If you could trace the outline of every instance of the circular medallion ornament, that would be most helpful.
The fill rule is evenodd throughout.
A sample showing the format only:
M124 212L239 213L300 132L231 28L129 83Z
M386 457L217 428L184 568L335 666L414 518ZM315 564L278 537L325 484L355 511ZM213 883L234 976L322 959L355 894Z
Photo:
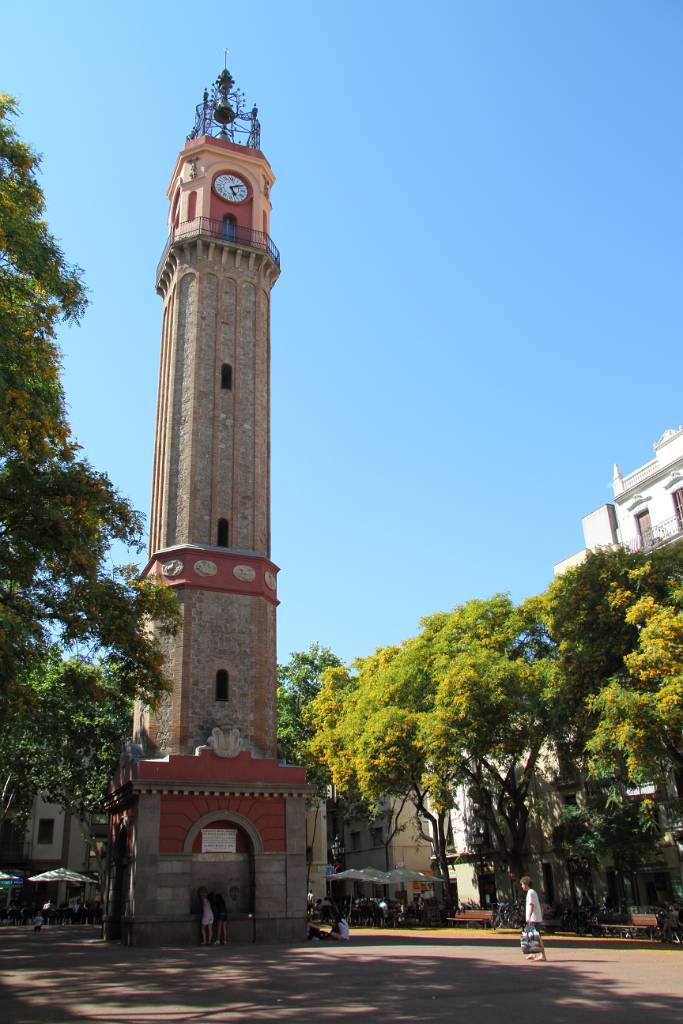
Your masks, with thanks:
M161 570L163 574L168 577L173 577L177 576L182 572L184 567L182 561L178 559L172 559L162 565L162 569Z
M264 577L266 585L273 591L276 589L276 578L274 574L270 571L266 571Z
M245 182L237 176L233 174L222 174L217 176L213 183L214 189L219 196L229 202L238 203L242 202L248 198L249 190Z
M247 565L238 565L233 568L233 575L238 579L244 582L252 582L255 578L256 574L254 569Z
M213 561L207 560L199 560L194 563L194 569L197 574L207 577L216 575L217 571L217 565Z

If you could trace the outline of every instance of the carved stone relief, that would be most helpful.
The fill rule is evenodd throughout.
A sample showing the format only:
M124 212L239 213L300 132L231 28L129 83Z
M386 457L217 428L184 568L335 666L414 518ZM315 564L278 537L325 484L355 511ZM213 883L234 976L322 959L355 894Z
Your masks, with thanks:
M170 577L178 576L183 570L184 566L182 561L178 559L172 559L162 565L162 571L163 575Z
M201 559L195 562L194 565L194 569L197 574L207 577L216 575L217 571L217 565L213 561Z

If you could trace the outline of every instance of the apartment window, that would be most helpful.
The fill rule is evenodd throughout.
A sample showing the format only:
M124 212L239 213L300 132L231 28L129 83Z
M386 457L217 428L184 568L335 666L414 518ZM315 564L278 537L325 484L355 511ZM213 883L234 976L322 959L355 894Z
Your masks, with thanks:
M383 846L383 830L381 826L379 827L375 827L370 829L370 834L371 842L373 847L379 847Z
M40 844L50 844L53 842L54 832L54 819L39 819L37 843Z
M223 669L217 671L216 676L216 701L227 701L229 698L229 676L227 671Z
M229 524L227 519L222 518L218 520L217 531L217 546L224 547L229 547Z
M351 847L352 851L356 852L360 850L360 840L361 838L360 831L353 831L350 833L351 843Z
M683 529L683 488L680 488L672 494L676 518L679 529Z
M232 367L230 364L224 363L221 368L221 389L226 390L232 390Z

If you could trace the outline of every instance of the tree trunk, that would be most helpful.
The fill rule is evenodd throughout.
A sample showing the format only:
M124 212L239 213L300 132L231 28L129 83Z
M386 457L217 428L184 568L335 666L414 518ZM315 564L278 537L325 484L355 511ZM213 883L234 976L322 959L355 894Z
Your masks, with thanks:
M438 880L442 887L442 900L446 906L453 906L457 904L457 885L451 883L448 870L447 849L447 831L445 827L445 821L448 815L448 811L433 813L428 810L425 803L426 795L415 786L413 790L413 801L418 815L418 829L423 838L430 842L439 874ZM424 820L429 826L430 834L426 834L422 827L420 819Z

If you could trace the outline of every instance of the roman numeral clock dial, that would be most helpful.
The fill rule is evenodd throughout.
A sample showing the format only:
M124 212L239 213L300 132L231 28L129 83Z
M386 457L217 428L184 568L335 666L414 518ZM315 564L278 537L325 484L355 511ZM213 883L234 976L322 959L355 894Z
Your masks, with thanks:
M227 201L236 203L241 202L248 198L249 191L248 187L244 181L235 175L231 174L221 174L214 179L213 187L217 194Z

